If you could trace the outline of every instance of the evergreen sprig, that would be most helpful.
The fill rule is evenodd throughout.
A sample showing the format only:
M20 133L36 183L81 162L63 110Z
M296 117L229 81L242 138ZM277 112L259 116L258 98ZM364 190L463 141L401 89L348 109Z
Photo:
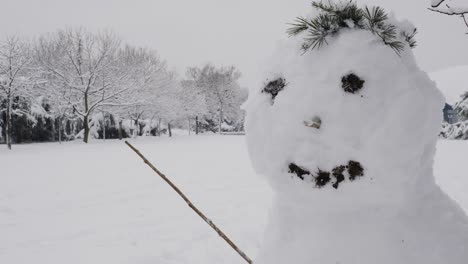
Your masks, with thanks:
M406 32L402 32L402 36L404 37L406 42L408 43L411 48L415 48L417 45L417 41L415 40L415 36L418 32L416 27L411 33Z
M390 47L398 54L403 50L405 46L401 41L397 40L397 29L394 25L387 23L388 16L384 9L380 7L372 7L370 10L366 5L364 12L364 17L367 24L365 28L381 38L385 45L387 45Z
M321 11L319 15L312 19L307 19L299 16L287 31L289 36L294 36L302 33L307 32L302 48L304 52L311 49L318 49L325 44L327 44L327 37L335 35L342 29L349 28L355 28L363 30L367 30L378 36L382 41L386 45L393 49L399 55L405 48L404 40L411 48L416 47L416 43L415 36L417 32L416 28L413 32L401 31L400 36L398 34L398 30L396 26L388 22L389 16L382 7L370 7L361 8L352 0L348 1L350 2L337 4L329 1L327 3L314 1L312 3L312 7Z
M312 2L312 7L313 7L322 11L333 18L336 25L340 27L349 27L349 23L352 22L354 26L361 27L361 23L363 16L363 12L353 1L349 1L346 5L340 5L331 3L333 2L328 2L328 4L324 4L323 2Z

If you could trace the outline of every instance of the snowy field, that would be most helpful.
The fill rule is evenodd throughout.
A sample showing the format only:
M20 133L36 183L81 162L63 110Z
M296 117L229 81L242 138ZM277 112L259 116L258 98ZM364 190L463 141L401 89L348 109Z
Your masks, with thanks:
M0 263L17 264L130 263L134 264L211 263L244 263L242 259L230 248L159 178L121 141L94 142L89 145L73 142L60 145L53 143L14 146L12 153L3 146L0 150ZM259 248L272 194L267 182L253 173L242 136L180 136L172 138L145 138L132 141L158 168L164 172L222 229L253 259ZM466 169L468 142L454 141L439 141L435 172L439 184L468 212L468 176Z

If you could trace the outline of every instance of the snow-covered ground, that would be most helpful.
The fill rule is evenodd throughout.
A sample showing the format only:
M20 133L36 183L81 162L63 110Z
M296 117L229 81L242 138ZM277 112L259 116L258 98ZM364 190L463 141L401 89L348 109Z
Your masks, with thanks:
M159 178L121 141L95 141L88 145L77 142L62 144L38 144L14 146L14 150L10 152L3 145L0 149L0 263L17 264L130 263L135 264L158 263L243 263L242 259L231 249ZM145 138L132 141L154 164L164 172L220 227L253 259L259 250L272 193L265 180L252 171L243 136L180 136L172 138ZM439 141L435 169L438 183L468 212L468 178L465 167L468 141Z

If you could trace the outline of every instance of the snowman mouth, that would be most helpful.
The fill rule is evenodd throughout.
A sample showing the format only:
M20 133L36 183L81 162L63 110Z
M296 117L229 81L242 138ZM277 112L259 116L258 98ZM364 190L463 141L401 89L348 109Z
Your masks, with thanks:
M351 160L345 165L339 165L333 168L331 172L323 170L319 168L317 172L312 173L307 169L294 163L291 163L288 165L289 173L296 175L299 179L304 180L307 178L311 178L317 188L321 188L332 182L332 188L338 189L339 185L347 179L352 182L358 178L364 176L364 169L360 162Z

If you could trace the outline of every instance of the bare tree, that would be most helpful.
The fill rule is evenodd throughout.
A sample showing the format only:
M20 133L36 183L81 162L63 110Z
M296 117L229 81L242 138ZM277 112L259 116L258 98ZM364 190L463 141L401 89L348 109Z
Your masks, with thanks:
M13 115L31 115L19 107L15 107L19 100L25 100L30 102L35 96L34 89L38 87L34 85L37 83L37 77L34 73L33 62L30 45L26 42L21 40L18 37L12 36L7 38L0 43L0 98L3 98L5 107L0 109L0 113L5 113L5 125L6 143L9 149L11 149L12 134L11 133Z
M453 3L452 0L431 0L431 6L428 10L439 13L452 16L460 16L464 23L468 28L468 21L465 15L467 15L468 13L468 4L464 3L465 4L457 3L458 2Z

